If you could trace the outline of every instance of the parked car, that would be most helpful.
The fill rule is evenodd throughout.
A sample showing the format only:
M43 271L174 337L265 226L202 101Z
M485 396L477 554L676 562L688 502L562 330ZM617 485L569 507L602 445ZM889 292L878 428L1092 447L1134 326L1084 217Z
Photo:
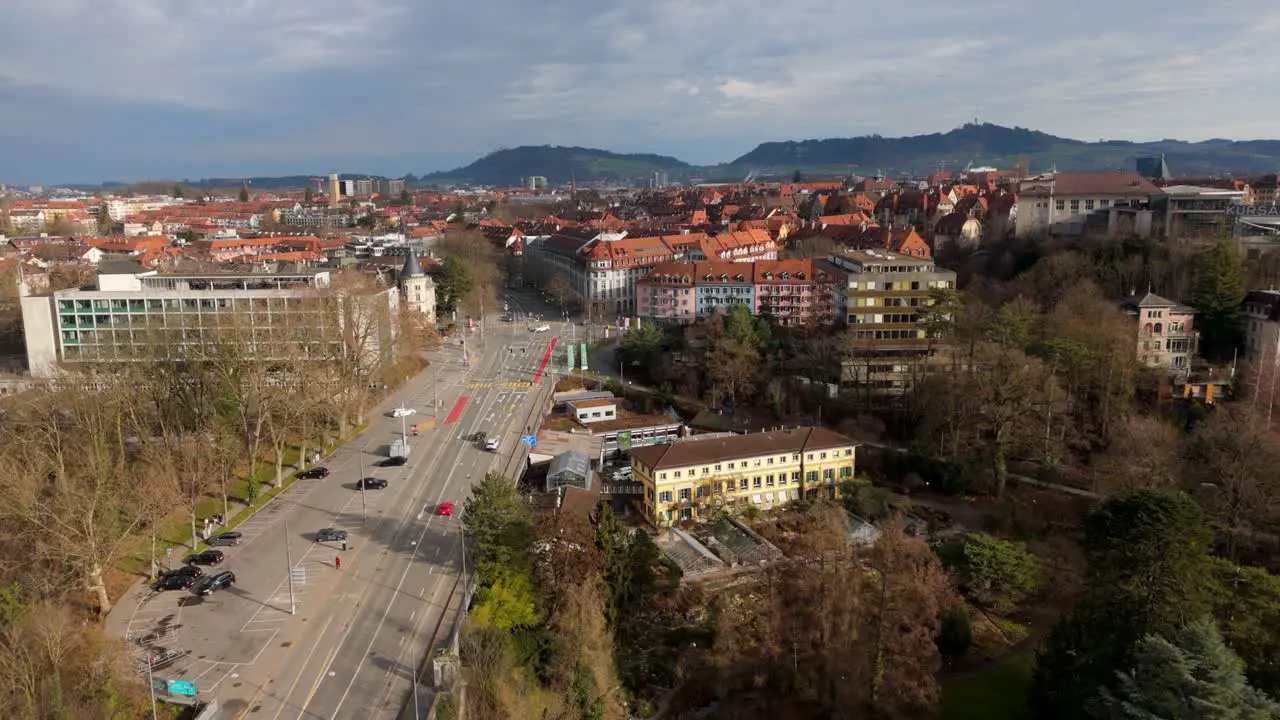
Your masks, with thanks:
M198 578L188 575L169 574L161 577L154 585L154 589L158 591L177 590L183 590L191 588L197 582Z
M223 571L205 578L195 587L194 591L197 595L206 596L218 591L229 587L234 584L236 579L234 573L230 571Z
M365 477L357 485L362 489L384 489L387 487L388 483L386 479L373 477Z
M453 504L449 502L441 502L438 506L437 511L437 515L444 516L451 516L453 513Z
M489 438L485 443L485 450L496 452L499 447L499 442L497 438Z
M550 331L550 326L543 324L531 328L531 332L537 333L541 333Z
M303 479L323 479L329 477L330 471L324 467L314 467L297 473L297 477Z
M224 561L224 556L223 552L218 550L209 549L198 553L188 556L185 561L188 565L209 565L211 566L219 564Z
M206 541L209 546L235 546L241 544L242 540L242 532L234 531L217 534Z
M403 456L392 456L394 457L389 457L378 462L377 465L381 467L395 467L407 464L407 458Z
M405 417L415 414L416 410L414 408L398 407L392 411L392 417L398 418Z
M339 541L343 541L347 539L347 533L345 530L336 528L324 528L317 532L316 538L317 542Z
M204 571L197 565L189 564L164 572L162 576L186 576L194 578L199 578L204 575ZM220 552L218 551L210 551L213 552Z

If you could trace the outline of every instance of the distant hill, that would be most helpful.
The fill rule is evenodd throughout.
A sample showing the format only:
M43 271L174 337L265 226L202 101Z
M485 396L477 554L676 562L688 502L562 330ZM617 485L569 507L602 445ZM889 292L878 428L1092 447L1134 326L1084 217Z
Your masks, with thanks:
M666 172L670 181L682 180L691 175L696 168L673 157L651 154L621 154L592 148L548 146L522 146L514 148L498 150L464 167L423 176L424 183L466 183L503 186L517 186L524 177L543 176L553 185L567 183L574 179L580 182L601 181L624 182L633 181L641 183L657 171Z
M951 171L971 163L1010 169L1023 157L1028 161L1031 170L1088 170L1133 169L1135 158L1164 153L1173 174L1184 177L1231 172L1239 174L1272 173L1280 166L1280 140L1235 141L1215 139L1194 143L1177 140L1147 142L1111 141L1089 142L1058 137L1038 131L984 123L965 125L947 132L887 139L877 135L848 138L763 143L729 164L736 167L776 173L798 170L813 172L827 171L847 173L853 165L857 174L868 175L880 170L891 174L932 172L943 163Z

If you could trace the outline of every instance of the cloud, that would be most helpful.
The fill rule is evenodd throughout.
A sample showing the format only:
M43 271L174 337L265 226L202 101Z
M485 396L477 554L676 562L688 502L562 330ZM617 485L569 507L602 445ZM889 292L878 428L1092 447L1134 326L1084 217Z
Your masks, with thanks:
M1141 24L1098 21L1115 15L1113 4L1095 0L1051 7L1004 0L917 0L907 13L866 1L794 0L782 4L732 0L570 0L419 3L412 0L225 0L181 4L170 0L43 0L0 4L0 180L73 181L156 175L200 177L218 167L235 176L280 167L304 173L343 169L355 172L422 172L506 146L548 143L673 154L692 162L723 162L767 140L944 131L972 118L1082 138L1255 137L1270 133L1280 101L1265 83L1270 38L1280 33L1280 8L1250 0L1220 0L1213 13L1191 0L1131 0L1123 12Z

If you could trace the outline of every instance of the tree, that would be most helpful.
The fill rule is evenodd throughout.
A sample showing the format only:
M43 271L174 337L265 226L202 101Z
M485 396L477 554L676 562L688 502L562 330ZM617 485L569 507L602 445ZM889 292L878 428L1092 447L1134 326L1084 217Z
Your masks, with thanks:
M438 312L443 313L451 313L457 310L461 299L471 292L474 286L474 280L468 267L460 257L453 255L449 255L444 258L435 279L437 292Z
M548 281L544 289L551 302L563 311L569 303L574 298L574 291L568 280L562 274L555 274Z
M1133 670L1118 672L1115 688L1101 687L1098 698L1088 706L1092 715L1103 720L1143 720L1191 718L1217 718L1239 720L1274 720L1280 717L1280 704L1248 684L1240 659L1226 644L1213 622L1208 619L1199 619L1184 626L1168 640L1158 635L1147 635L1135 646Z
M532 521L528 507L519 494L515 484L499 472L490 471L473 487L471 496L465 501L462 518L466 536L473 543L477 570L482 584L490 584L502 569L518 566L528 550L532 527Z
M617 354L621 363L626 366L639 367L652 379L661 362L664 336L660 328L650 323L634 324L625 331L619 343Z
M1270 524L1276 516L1276 493L1280 486L1274 470L1280 462L1280 438L1264 426L1257 413L1241 403L1220 407L1193 431L1185 447L1186 477L1198 487L1213 518L1226 527L1229 553L1235 553L1239 531Z
M956 578L960 589L978 604L996 613L1009 613L1038 586L1040 574L1039 563L1036 557L1030 553L1024 544L999 539L983 533L970 533L945 545L941 554L944 563Z
M1116 424L1120 431L1116 432L1105 452L1096 457L1094 490L1103 494L1125 493L1144 488L1174 488L1180 474L1178 455L1183 448L1183 440L1177 428L1160 418L1141 414L1129 414Z
M716 398L726 396L732 401L751 393L759 374L761 360L759 351L747 341L738 339L725 335L714 342L704 361L706 377L711 382L711 391Z
M1167 636L1209 611L1212 589L1211 534L1198 505L1183 493L1146 489L1110 498L1086 518L1084 546L1089 569L1086 594L1081 603L1056 624L1037 655L1031 698L1037 716L1050 719L1082 718L1086 701L1094 696L1099 686L1113 684L1118 670L1127 667L1137 641L1149 634Z
M400 191L399 200L400 204L405 206L412 205L412 196L410 191L407 186Z
M1223 239L1201 252L1197 259L1192 304L1197 311L1196 326L1201 335L1200 352L1211 360L1227 360L1243 345L1243 327L1240 317L1240 307L1247 293L1244 268L1238 252Z
M248 202L250 198L249 190L247 185L242 185L240 189L238 195L238 199L240 203Z
M181 184L175 183L172 188L170 193L172 197L177 199L181 199L185 198L185 193L183 188Z
M1228 644L1242 659L1251 684L1273 695L1280 691L1280 578L1261 568L1236 565L1226 560L1215 558L1213 571L1217 590L1213 593L1213 606L1212 615Z

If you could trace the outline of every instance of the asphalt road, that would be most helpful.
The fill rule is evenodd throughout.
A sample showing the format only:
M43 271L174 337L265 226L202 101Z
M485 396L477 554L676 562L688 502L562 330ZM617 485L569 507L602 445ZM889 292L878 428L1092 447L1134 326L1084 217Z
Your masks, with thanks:
M538 389L531 384L550 342L564 326L554 322L552 332L531 334L523 324L492 322L484 333L468 333L464 339L470 359L464 363L461 348L452 344L433 354L432 365L379 408L368 429L325 461L332 474L325 480L300 481L241 527L245 543L226 550L225 568L237 573L234 587L201 600L177 591L142 596L124 627L131 636L148 635L150 647L188 649L191 654L156 673L157 677L192 680L203 697L217 697L220 718L397 718L411 690L413 676L444 614L462 568L460 511L472 485L490 469L505 469L518 445ZM411 441L410 462L404 467L374 468L402 429L389 410L401 404L418 410L405 424L418 423L424 431ZM348 545L315 542L315 532L329 526L348 530ZM388 479L387 489L359 492L355 484L362 475ZM490 452L469 439L479 429L500 440L498 452ZM451 518L436 514L441 501L457 507Z

